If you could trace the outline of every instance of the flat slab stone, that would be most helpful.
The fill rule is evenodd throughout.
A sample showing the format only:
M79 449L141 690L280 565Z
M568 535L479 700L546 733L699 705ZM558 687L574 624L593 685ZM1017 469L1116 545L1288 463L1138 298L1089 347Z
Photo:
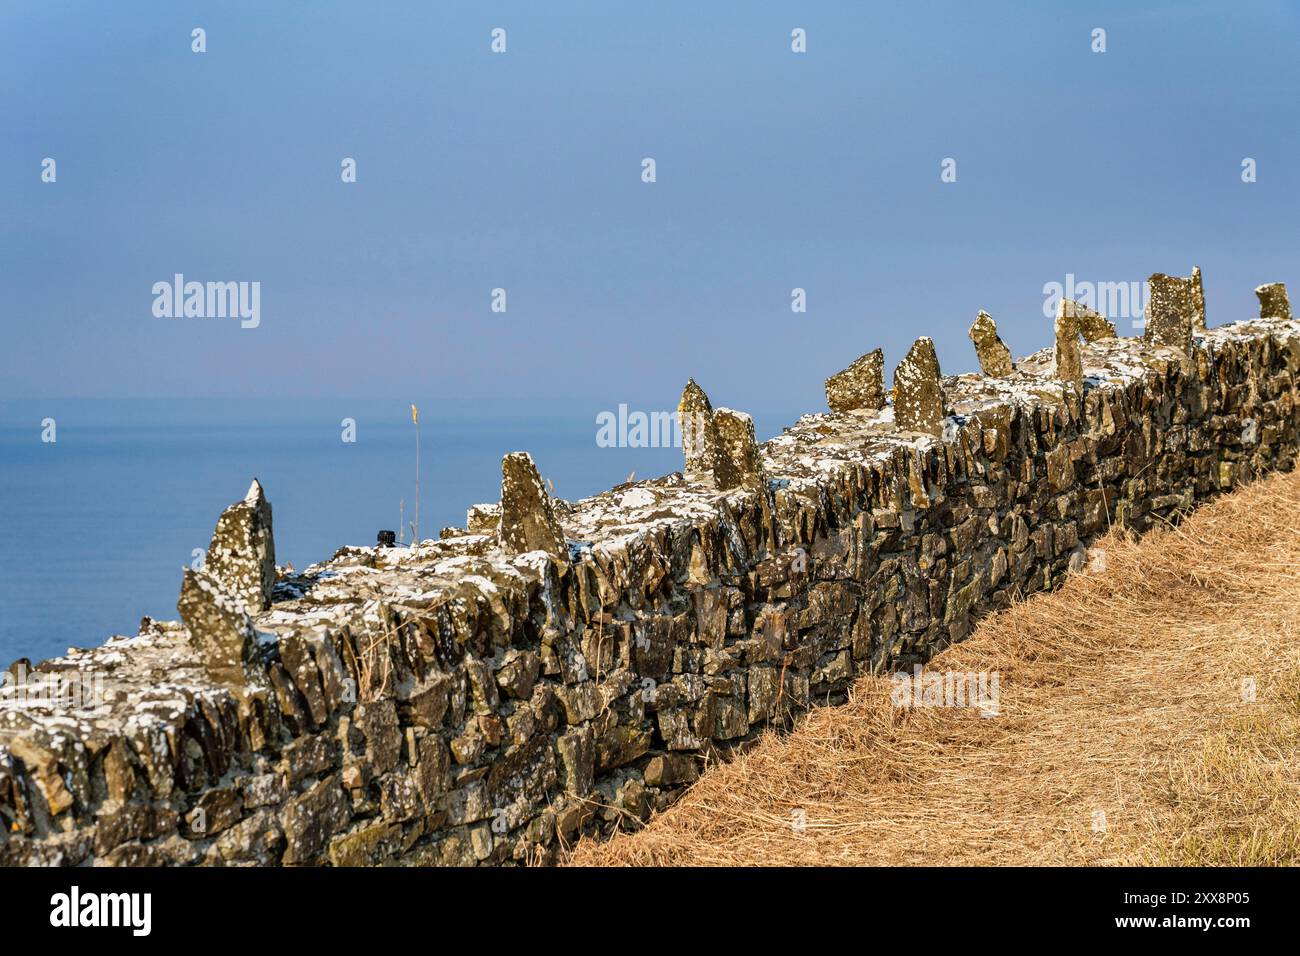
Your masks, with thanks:
M883 381L884 357L883 350L878 348L861 356L845 369L827 379L825 383L825 391L828 405L832 411L841 412L861 409L876 410L885 407L886 399Z

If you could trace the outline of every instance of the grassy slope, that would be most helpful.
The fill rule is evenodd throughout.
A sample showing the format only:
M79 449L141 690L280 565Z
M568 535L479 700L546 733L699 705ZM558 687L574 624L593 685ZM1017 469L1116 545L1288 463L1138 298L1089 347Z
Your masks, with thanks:
M1300 862L1300 601L1300 477L1300 472L1270 477L1196 512L1184 523L1133 542L1114 532L1103 541L1106 570L1076 577L1055 594L1040 596L984 620L970 639L937 657L930 669L999 673L1000 715L985 719L974 708L902 710L891 706L889 676L865 677L846 706L814 710L789 736L767 735L747 754L709 770L684 798L638 833L578 845L571 862L584 865L708 864L1275 864ZM801 833L792 823L799 811L807 822Z

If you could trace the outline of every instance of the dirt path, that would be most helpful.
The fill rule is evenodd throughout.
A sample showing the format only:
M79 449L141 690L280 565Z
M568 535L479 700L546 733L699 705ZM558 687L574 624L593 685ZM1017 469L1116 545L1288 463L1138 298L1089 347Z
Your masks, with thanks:
M864 677L846 706L815 710L786 738L768 735L748 754L709 770L685 797L639 832L577 847L571 862L583 865L652 864L710 865L803 864L946 865L957 864L1300 863L1300 542L1300 473L1272 477L1202 509L1181 525L1133 542L1113 534L1102 542L1106 570L1078 576L1060 590L986 619L969 640L933 660L929 672L981 672L998 677L998 715L983 717L977 707L902 709L891 704L892 677Z

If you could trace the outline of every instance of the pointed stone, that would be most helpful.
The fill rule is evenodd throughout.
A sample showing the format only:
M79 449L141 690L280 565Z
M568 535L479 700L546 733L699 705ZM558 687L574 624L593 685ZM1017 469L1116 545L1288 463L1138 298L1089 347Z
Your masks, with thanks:
M739 476L721 446L712 406L707 395L691 378L684 389L677 410L685 460L683 474L688 480L706 483L718 488L734 487L739 481Z
M1287 292L1285 284L1280 282L1260 286L1255 289L1255 293L1260 303L1260 318L1275 318L1291 319L1291 314Z
M1081 386L1083 381L1080 341L1080 321L1076 311L1077 303L1067 299L1062 299L1058 307L1054 328L1055 335L1054 352L1056 378Z
M205 558L203 571L217 582L228 593L246 604L249 613L255 613L269 606L276 575L272 519L272 510L257 479L253 479L245 498L225 509L219 517Z
M530 455L524 451L505 455L502 462L502 475L499 535L502 548L511 556L534 551L544 551L567 563L568 555L566 540L541 478Z
M1085 341L1091 343L1102 339L1118 337L1115 326L1103 315L1073 300L1063 299L1062 306L1074 316L1077 321L1078 328Z
M1014 368L1011 353L998 334L995 322L987 312L981 311L967 333L974 345L981 372L986 376L998 378L1010 376Z
M831 410L838 412L857 410L879 410L885 406L885 394L883 382L884 354L879 348L858 358L850 366L826 380L825 387L827 402Z
M903 430L928 433L937 436L942 434L945 415L944 398L941 385L939 364L932 340L924 336L917 339L901 363L896 367L894 375L894 401L895 423Z
M721 407L714 411L714 420L722 449L725 453L729 466L723 475L717 479L718 487L722 490L740 485L753 487L765 485L765 477L757 445L753 420L748 414ZM723 486L723 480L735 483Z
M1196 296L1192 279L1156 273L1149 278L1149 296L1146 311L1146 325L1144 337L1150 343L1174 347L1185 355L1191 354L1196 308Z
M1193 327L1197 332L1206 330L1205 300L1200 267L1194 265L1191 277L1191 288L1193 316Z
M243 665L251 658L255 645L255 632L244 600L232 594L210 574L187 567L183 571L183 579L177 609L189 635L189 641L202 660L209 675L218 682L239 685L246 683L247 679Z

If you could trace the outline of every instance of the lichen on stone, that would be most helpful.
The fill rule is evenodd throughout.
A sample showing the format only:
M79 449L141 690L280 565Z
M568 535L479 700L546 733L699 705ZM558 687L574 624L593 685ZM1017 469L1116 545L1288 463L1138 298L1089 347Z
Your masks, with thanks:
M825 383L825 390L828 406L831 410L839 412L858 410L877 410L885 406L886 399L883 381L884 359L883 350L878 348L859 357L845 369L827 379Z
M946 414L939 364L933 341L923 336L916 340L903 360L894 371L894 421L900 429L938 436L943 433L943 421Z
M974 346L981 371L986 376L1002 378L1011 375L1014 369L1010 350L1003 342L998 334L995 322L987 312L981 310L967 332Z

